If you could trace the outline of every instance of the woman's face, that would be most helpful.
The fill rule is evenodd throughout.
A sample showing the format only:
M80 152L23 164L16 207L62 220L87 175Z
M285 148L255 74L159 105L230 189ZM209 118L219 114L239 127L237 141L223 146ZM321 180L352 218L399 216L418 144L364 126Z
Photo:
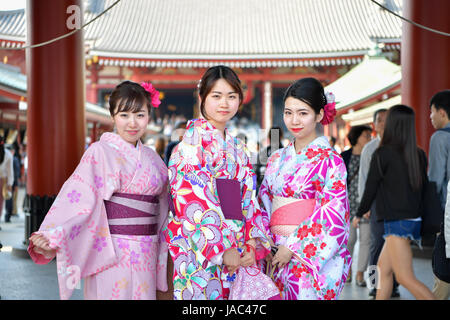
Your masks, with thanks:
M323 117L323 108L320 113L321 114L316 114L314 110L310 106L304 102L298 99L292 97L288 97L285 101L284 116L283 115L284 122L287 128L295 138L300 140L309 138L315 135L315 130L317 123L321 121Z
M366 130L361 133L362 134L358 137L357 144L357 145L361 145L359 146L364 147L370 140L371 142L371 132L370 130Z
M119 112L113 116L113 121L116 127L118 133L122 139L131 144L136 145L137 141L144 135L148 124L150 119L149 114L149 110L145 104L139 112L133 112L129 111L125 112Z
M205 98L204 109L209 122L219 129L224 129L227 123L237 112L240 104L239 93L235 91L225 79L218 79L215 83L211 90Z

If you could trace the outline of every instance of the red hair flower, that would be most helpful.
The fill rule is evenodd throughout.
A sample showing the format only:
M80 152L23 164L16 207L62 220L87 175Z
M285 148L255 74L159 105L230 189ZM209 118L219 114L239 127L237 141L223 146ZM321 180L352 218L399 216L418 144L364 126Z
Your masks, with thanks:
M326 125L332 122L336 116L337 112L335 108L336 104L335 102L335 98L334 94L330 92L326 92L325 95L327 102L327 103L324 107L324 114L323 118L320 122L324 125Z
M144 82L140 85L150 94L151 98L151 102L153 107L158 108L161 103L160 99L159 98L160 92L155 89L151 83L146 83Z

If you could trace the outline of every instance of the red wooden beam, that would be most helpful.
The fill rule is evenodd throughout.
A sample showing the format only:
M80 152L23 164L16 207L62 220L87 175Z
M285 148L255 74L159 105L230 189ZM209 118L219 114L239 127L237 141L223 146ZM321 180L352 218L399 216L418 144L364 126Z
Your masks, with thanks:
M6 97L16 101L26 101L26 93L23 93L23 95L18 92L17 93L13 92L10 91L5 88L0 88L0 96Z

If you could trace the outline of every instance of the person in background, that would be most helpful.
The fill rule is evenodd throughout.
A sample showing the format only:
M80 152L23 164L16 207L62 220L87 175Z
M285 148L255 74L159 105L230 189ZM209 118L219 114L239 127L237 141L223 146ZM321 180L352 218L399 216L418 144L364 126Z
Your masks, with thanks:
M258 155L258 162L254 165L255 172L257 176L257 182L258 184L257 191L259 191L259 188L263 180L268 160L273 153L283 147L283 142L282 144L283 136L283 130L279 127L272 127L269 132L267 137L269 141L269 145L260 151Z
M431 291L420 281L415 277L412 262L412 251L410 242L414 241L421 245L421 212L423 187L425 182L427 161L425 152L416 146L415 115L413 108L403 105L395 105L388 112L383 137L378 148L374 153L371 160L365 188L356 216L353 220L353 227L357 226L363 216L368 213L375 200L378 221L383 221L385 242L377 264L379 272L379 288L376 294L376 300L390 299L393 287L393 273L399 282L403 286L417 299L436 299Z
M376 134L376 137L366 144L361 152L360 163L360 167L358 177L358 187L359 203L361 198L364 193L367 177L370 166L370 162L373 154L378 147L383 135L387 109L378 109L373 116L373 128ZM370 229L370 250L369 265L376 266L380 254L384 244L384 240L383 236L384 232L384 223L381 221L377 221L375 203L373 203L371 207L370 214L368 214ZM392 293L392 297L399 297L398 284L394 277L394 287ZM372 288L369 292L369 296L374 297L376 296L376 289L373 285Z
M7 193L12 193L12 188L14 181L13 156L12 154L5 146L3 137L0 137L0 221L2 214L3 210L4 196ZM8 217L5 217L7 223L8 221Z
M13 164L14 180L12 188L12 197L5 201L5 207L6 211L5 222L9 223L12 215L17 215L17 197L18 191L19 181L21 177L21 161L19 145L15 143L11 146L11 150L13 155Z
M330 146L339 153L341 153L341 149L337 143L337 141L336 137L332 136L329 137Z
M158 137L155 143L155 149L156 153L160 156L163 161L164 159L164 153L166 146L166 141L165 137Z
M164 161L166 165L168 165L170 157L176 145L181 141L183 136L186 129L187 122L186 121L182 121L175 125L175 129L173 133L171 139L175 138L177 140L173 140L169 142L165 149L164 156Z
M450 179L450 90L444 90L435 94L430 101L430 117L433 127L437 130L431 137L429 147L429 162L428 173L429 181L436 182L436 188L443 211L446 205L448 183ZM447 300L450 296L450 284L440 280L436 276L433 292L438 299L443 300Z
M355 216L359 205L358 184L358 178L360 162L360 158L363 147L371 140L371 134L372 130L369 126L359 125L351 128L347 137L350 143L351 148L341 153L343 159L347 169L347 183L350 212L350 222ZM357 238L359 239L359 251L356 278L356 283L358 286L365 287L366 283L364 279L364 272L367 268L369 259L370 247L370 227L367 219L363 218L359 225L359 233L351 224L349 239L347 246L353 259L351 260L355 261L353 253ZM351 268L346 282L351 282L352 278L352 270Z

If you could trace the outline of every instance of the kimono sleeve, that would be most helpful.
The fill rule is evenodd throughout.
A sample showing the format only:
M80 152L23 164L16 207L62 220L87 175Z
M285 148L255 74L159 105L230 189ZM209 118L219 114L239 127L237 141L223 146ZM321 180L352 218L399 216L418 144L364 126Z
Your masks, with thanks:
M243 201L243 214L245 218L245 242L251 239L257 240L257 245L256 256L257 260L264 258L269 251L270 245L266 227L264 222L264 218L256 198L256 175L252 169L251 164L247 161L245 167L247 168L244 179L243 178L244 184L242 189Z
M302 222L299 226L288 238L285 245L294 253L294 257L304 263L311 271L315 280L315 285L322 289L327 288L328 285L334 286L341 278L348 252L346 248L349 231L349 210L346 186L346 179L347 175L344 163L341 158L336 156L327 159L316 174L316 179L319 179L320 185L317 190L316 197L316 202L313 214L310 218ZM327 290L320 290L326 293Z
M272 174L274 163L279 157L278 151L269 158L264 178L259 190L258 197L258 202L262 215L262 219L267 233L270 234L270 230L269 225L272 213L272 209L273 195L271 189L272 185Z
M167 277L167 267L168 249L168 245L166 241L162 230L167 226L168 208L168 186L166 182L162 192L159 196L159 208L158 233L159 239L157 269L157 277L156 286L157 290L166 292L168 290Z
M110 198L114 190L106 179L108 172L106 158L102 147L95 142L85 153L75 171L64 184L36 234L41 234L49 240L49 246L56 251L58 279L61 299L69 299L74 288L78 286L80 279L97 273L115 264L117 259L110 234L103 200ZM29 254L35 263L41 264L48 263L54 257L44 257L33 250L34 245L31 241L28 250Z
M222 260L222 254L227 250L237 246L236 240L232 233L223 232L225 227L223 216L218 197L214 178L203 162L202 155L201 146L188 144L182 141L176 148L170 159L169 166L169 181L171 189L171 194L175 209L175 218L180 223L173 223L169 224L167 233L169 238L181 237L186 238L191 248L197 253L199 253L208 260L215 264L221 264Z

